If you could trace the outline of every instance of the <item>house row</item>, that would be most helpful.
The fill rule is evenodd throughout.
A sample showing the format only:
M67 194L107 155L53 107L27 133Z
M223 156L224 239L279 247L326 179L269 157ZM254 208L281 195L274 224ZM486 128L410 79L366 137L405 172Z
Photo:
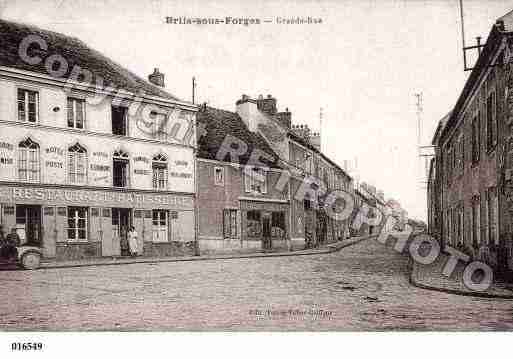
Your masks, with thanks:
M428 187L428 228L432 235L440 240L444 246L450 246L459 249L473 259L483 261L495 268L498 273L507 274L513 269L513 242L512 238L513 188L513 133L512 129L513 109L513 69L512 65L513 53L513 11L497 20L491 30L485 45L480 49L479 57L467 80L454 108L439 121L432 142L435 149L435 155L430 164Z
M142 256L190 255L212 251L310 248L348 238L353 216L343 212L355 198L353 178L320 150L321 136L304 125L293 124L290 110L279 112L276 99L270 96L254 98L244 95L235 101L234 111L196 105L179 99L165 90L165 75L155 68L146 81L74 38L26 25L0 20L0 172L0 222L5 233L15 228L23 242L41 247L46 258L65 260L93 257L126 255L126 240L128 228L135 227ZM384 196L374 193L378 205L385 206Z

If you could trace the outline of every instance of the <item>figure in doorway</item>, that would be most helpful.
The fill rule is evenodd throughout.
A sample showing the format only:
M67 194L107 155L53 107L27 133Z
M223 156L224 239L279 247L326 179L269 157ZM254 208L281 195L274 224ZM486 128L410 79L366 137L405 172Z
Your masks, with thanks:
M134 227L132 226L129 231L128 234L128 243L131 257L135 257L137 256L139 252L138 247L138 234Z
M128 241L127 236L127 231L126 227L122 225L120 231L120 243L121 255L124 256L128 256L130 253Z

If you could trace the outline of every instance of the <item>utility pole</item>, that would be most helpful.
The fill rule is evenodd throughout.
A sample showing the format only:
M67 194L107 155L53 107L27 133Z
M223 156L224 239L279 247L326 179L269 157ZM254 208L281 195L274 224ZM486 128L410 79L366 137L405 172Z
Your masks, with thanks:
M323 142L322 133L322 127L323 113L323 109L324 108L320 107L319 118L319 130L320 146L320 150L322 153L322 146Z
M192 78L192 103L195 104L195 97L196 81L194 75Z
M423 166L422 155L422 119L423 105L422 100L423 102L423 96L422 92L420 92L415 94L416 100L416 105L417 127L417 145L418 177L419 185L422 191L424 185L425 177L422 170Z

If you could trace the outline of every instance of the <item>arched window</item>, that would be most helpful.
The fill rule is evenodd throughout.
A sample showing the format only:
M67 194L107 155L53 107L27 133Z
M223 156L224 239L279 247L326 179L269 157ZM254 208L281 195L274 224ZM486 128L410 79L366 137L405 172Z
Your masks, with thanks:
M70 184L86 184L87 180L87 173L86 175L87 167L87 152L85 148L80 145L81 144L76 143L76 144L68 148L68 176Z
M124 188L129 186L129 155L124 151L120 149L114 152L113 157L113 187L120 187Z
M40 156L39 154L40 150L39 145L31 139L27 137L27 139L19 143L18 171L18 176L20 181L35 182L40 181L40 164L39 160Z
M168 177L168 169L167 158L164 154L159 154L154 156L152 160L153 180L153 189L163 190L167 189Z

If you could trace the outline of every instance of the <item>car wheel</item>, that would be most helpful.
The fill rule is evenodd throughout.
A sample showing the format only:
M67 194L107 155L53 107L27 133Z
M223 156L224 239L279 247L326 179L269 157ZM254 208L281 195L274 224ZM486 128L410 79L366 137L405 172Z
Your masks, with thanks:
M38 253L34 252L31 252L24 254L21 259L21 263L23 268L29 270L34 270L38 268L39 268L41 257L42 256Z

